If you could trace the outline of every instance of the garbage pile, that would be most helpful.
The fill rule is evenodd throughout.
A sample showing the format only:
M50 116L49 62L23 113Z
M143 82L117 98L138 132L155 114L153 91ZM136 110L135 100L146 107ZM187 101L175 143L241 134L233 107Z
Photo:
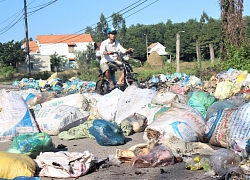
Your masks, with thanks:
M166 166L181 162L185 162L185 168L191 170L204 169L204 176L214 176L227 179L232 178L242 179L250 176L250 125L250 101L250 76L247 71L230 69L226 72L222 72L214 76L208 82L202 82L199 78L180 73L156 75L147 81L141 83L142 89L131 85L123 91L116 89L105 95L99 95L94 92L95 82L81 81L74 77L68 80L58 79L54 73L48 80L23 79L19 82L13 82L13 86L19 87L20 91L12 91L0 90L0 141L12 140L11 145L6 152L0 152L4 162L11 163L11 166L0 165L0 178L11 179L21 176L33 177L42 176L62 178L79 177L87 174L91 168L96 167L100 162L112 164L128 163L132 168L148 168ZM101 146L118 146L126 143L125 138L131 134L142 132L144 142L127 149L117 149L113 151L115 155L104 160L97 157L89 151L79 152L70 152L64 151L54 152L55 147L50 136L55 136L64 141L88 138L95 140ZM12 167L15 163L21 171L10 170L5 168ZM217 150L211 147L216 146Z
M22 80L18 81L14 81L11 86L18 87L23 90L28 89L35 89L39 90L43 92L54 92L58 94L74 94L78 92L90 92L95 90L96 83L91 81L82 81L75 77L73 77L69 79L62 79L57 77L57 73L53 73L47 80L41 80L43 79L36 80L32 78L23 78Z

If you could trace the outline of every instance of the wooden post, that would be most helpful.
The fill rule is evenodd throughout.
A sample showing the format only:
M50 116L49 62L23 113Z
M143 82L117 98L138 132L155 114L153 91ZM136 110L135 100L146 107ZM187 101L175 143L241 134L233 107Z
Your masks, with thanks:
M198 40L196 42L196 49L197 57L198 67L201 68L201 57L200 48L200 44Z
M196 48L197 58L197 62L200 62L201 58L200 60L200 45L198 39L196 42Z
M211 63L214 64L215 58L213 45L211 42L209 45L210 55Z

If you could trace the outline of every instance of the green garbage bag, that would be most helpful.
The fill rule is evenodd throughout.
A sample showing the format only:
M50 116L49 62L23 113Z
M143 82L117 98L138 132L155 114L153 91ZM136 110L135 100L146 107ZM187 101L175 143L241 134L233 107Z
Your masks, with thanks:
M215 102L216 102L216 98L208 93L207 92L197 91L195 93L194 91L188 101L188 105L196 109L201 113L204 118L206 117L206 113L208 108Z
M32 134L25 134L18 136L16 136L14 137L10 147L7 151L8 152L20 154L25 154L31 157L32 158L36 158L37 155L41 153L39 152L45 152L52 151L55 149L55 145L54 145L50 136L46 133L34 133Z

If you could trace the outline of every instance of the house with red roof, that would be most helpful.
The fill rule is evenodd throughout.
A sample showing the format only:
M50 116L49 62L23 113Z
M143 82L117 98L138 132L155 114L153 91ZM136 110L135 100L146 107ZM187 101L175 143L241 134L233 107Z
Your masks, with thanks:
M83 51L87 50L87 46L91 43L94 47L94 43L92 38L90 34L67 34L63 35L37 35L36 37L36 41L29 41L30 57L31 67L31 71L51 71L50 62L50 55L57 53L59 57L60 56L65 56L65 60L67 61L66 66L61 68L63 70L69 69L73 69L77 67L77 64L75 60L74 51ZM26 71L27 71L27 62L19 65L19 72ZM24 43L24 47L26 47L26 43Z

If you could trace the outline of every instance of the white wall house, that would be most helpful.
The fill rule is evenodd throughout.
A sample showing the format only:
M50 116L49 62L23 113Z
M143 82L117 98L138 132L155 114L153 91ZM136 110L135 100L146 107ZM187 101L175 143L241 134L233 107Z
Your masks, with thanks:
M65 56L67 61L66 66L61 68L64 69L72 69L76 67L77 67L77 65L75 61L74 52L75 51L80 51L87 50L87 46L90 42L94 47L94 43L92 38L90 34L70 34L66 35L39 35L36 37L36 41L30 41L29 44L31 58L31 71L50 71L50 62L48 62L49 56L56 53L60 56ZM29 68L27 68L27 63L25 63L21 65L20 64L19 73L20 71L24 71ZM37 68L38 65L44 68ZM39 56L38 57L40 58L33 58L35 57ZM23 45L26 46L26 44Z
M155 43L153 43L149 46L148 47L148 53L151 54L152 52L156 52L161 56L167 56L167 61L170 62L171 60L171 54L169 54L168 51L167 53L165 49L167 48L160 43L158 42Z
M161 44L162 43L157 42L152 44L148 47L149 52L148 50L149 55L150 53L155 51L156 52L160 55L165 55L169 54L165 51L166 47Z

